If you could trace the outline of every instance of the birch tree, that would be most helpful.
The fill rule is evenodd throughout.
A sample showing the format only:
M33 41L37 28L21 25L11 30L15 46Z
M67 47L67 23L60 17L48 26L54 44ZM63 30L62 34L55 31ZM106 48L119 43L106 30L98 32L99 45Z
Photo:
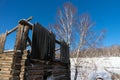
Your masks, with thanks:
M74 54L75 60L74 58L75 68L75 75L74 80L77 80L78 72L78 67L79 67L81 63L79 59L81 58L79 58L80 56L81 51L83 55L85 50L86 51L90 48L95 48L98 44L99 43L101 42L104 37L105 30L104 32L104 30L99 33L101 34L96 33L92 28L94 27L94 24L90 19L89 15L85 14L84 14L80 16L77 24L76 31L78 31L78 40L79 38L78 42L79 40L77 47L77 49L75 49ZM87 78L87 75L86 76Z
M71 46L76 44L72 44L75 43L77 44L76 47L73 52L74 54L75 71L75 75L74 80L77 80L78 72L78 67L80 64L79 57L81 52L83 52L82 54L84 54L84 52L82 51L88 51L86 50L93 47L97 47L95 46L101 41L102 41L104 33L104 31L101 31L101 33L99 35L93 30L92 29L94 25L95 24L91 21L89 16L85 14L80 16L80 17L76 15L76 11L77 11L76 7L75 7L70 3L68 2L63 5L63 7L58 9L56 19L56 23L52 25L51 26L52 31L56 34L57 38L62 39L66 42L67 42L68 46L69 45ZM75 39L73 42L72 39ZM75 18L78 17L78 19ZM76 33L77 35L77 36L75 35Z
M72 27L73 29L75 18L74 20L76 13L76 8L69 2L68 2L64 4L63 7L58 9L56 19L56 24L52 25L51 24L51 28L55 34L56 34L59 39L62 39L70 45L71 44L72 36L72 30L73 32Z

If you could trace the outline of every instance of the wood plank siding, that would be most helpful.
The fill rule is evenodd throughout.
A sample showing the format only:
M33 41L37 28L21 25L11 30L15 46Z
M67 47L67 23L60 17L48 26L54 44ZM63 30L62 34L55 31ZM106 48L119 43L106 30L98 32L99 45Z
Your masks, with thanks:
M55 50L55 38L54 34L49 32L48 30L43 27L38 23L34 25L36 26L33 27L33 33L32 44L32 48L31 57L34 59L50 59L54 58Z

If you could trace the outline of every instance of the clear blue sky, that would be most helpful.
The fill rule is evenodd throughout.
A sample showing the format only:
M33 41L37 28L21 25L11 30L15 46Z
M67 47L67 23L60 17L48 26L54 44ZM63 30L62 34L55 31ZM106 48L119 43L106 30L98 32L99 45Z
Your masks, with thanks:
M0 0L0 33L5 32L7 28L8 31L17 25L19 20L23 18L29 18L27 17L32 16L34 17L32 21L31 22L33 23L38 22L42 24L42 25L47 27L50 23L54 23L55 22L55 18L58 7L61 7L65 1L66 2L70 0ZM105 46L108 46L116 44L120 44L120 0L71 0L71 1L73 4L78 10L78 14L87 13L91 16L92 19L96 24L95 28L97 32L98 31L102 29L106 29L107 31L106 36L103 43L104 43ZM14 39L11 37L13 39L9 40L9 45L5 45L8 47L12 46L13 43L12 43ZM14 34L13 36L15 36Z

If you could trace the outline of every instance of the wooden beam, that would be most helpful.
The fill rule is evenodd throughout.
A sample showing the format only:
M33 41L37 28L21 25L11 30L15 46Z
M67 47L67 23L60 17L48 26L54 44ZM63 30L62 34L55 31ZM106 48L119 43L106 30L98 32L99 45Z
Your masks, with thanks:
M27 21L29 21L34 17L29 17L28 19L24 20L20 20L19 23L24 25L28 25L32 28L29 29L32 29L33 24ZM18 26L15 27L7 32L7 36L8 35L18 29Z
M18 24L25 25L29 26L32 31L33 24L29 22L26 20L22 20L18 22L20 23Z
M24 25L28 26L29 26L29 27L32 31L33 24L29 22L33 17L29 17L29 18L25 20L25 19L19 21L19 24L23 25L26 26Z
M28 21L32 20L33 17L31 16L26 20Z
M56 43L61 44L61 42L57 40L55 40Z
M18 29L18 26L16 26L16 27L12 29L7 32L7 35L11 34L13 32Z

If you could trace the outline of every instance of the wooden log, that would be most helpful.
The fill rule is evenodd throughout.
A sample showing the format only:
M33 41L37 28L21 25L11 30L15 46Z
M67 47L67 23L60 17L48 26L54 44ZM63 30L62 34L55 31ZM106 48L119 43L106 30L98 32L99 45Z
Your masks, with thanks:
M7 56L5 57L0 57L0 60L10 60L10 61L14 58Z
M9 77L1 77L0 80L9 80Z
M20 72L20 70L11 70L10 74L13 76L19 76Z
M6 57L7 56L12 57L13 55L13 53L11 53L7 52L9 53L4 53L0 54L0 56L2 56Z
M12 76L12 77L8 79L10 80L20 80L20 77L18 76Z
M10 71L12 69L9 67L2 67L1 69L0 67L1 71Z
M10 71L0 71L0 74L10 74Z
M29 76L25 79L28 80L44 80L43 77L44 76L36 75L34 76Z
M39 65L40 66L28 66L27 65L26 70L35 70L33 69L38 70L43 70L43 66Z
M5 63L0 63L0 66L11 66L11 64Z
M12 76L9 74L0 74L0 78L4 77L8 77L8 78Z
M28 70L27 73L29 75L43 75L44 74L43 70Z
M65 75L58 75L60 76L56 76L55 79L56 80L60 80L61 79L62 80L63 77L64 79Z
M55 80L71 80L67 77L63 76L59 77L55 77Z
M25 20L28 21L32 20L33 17L31 16L27 19Z

